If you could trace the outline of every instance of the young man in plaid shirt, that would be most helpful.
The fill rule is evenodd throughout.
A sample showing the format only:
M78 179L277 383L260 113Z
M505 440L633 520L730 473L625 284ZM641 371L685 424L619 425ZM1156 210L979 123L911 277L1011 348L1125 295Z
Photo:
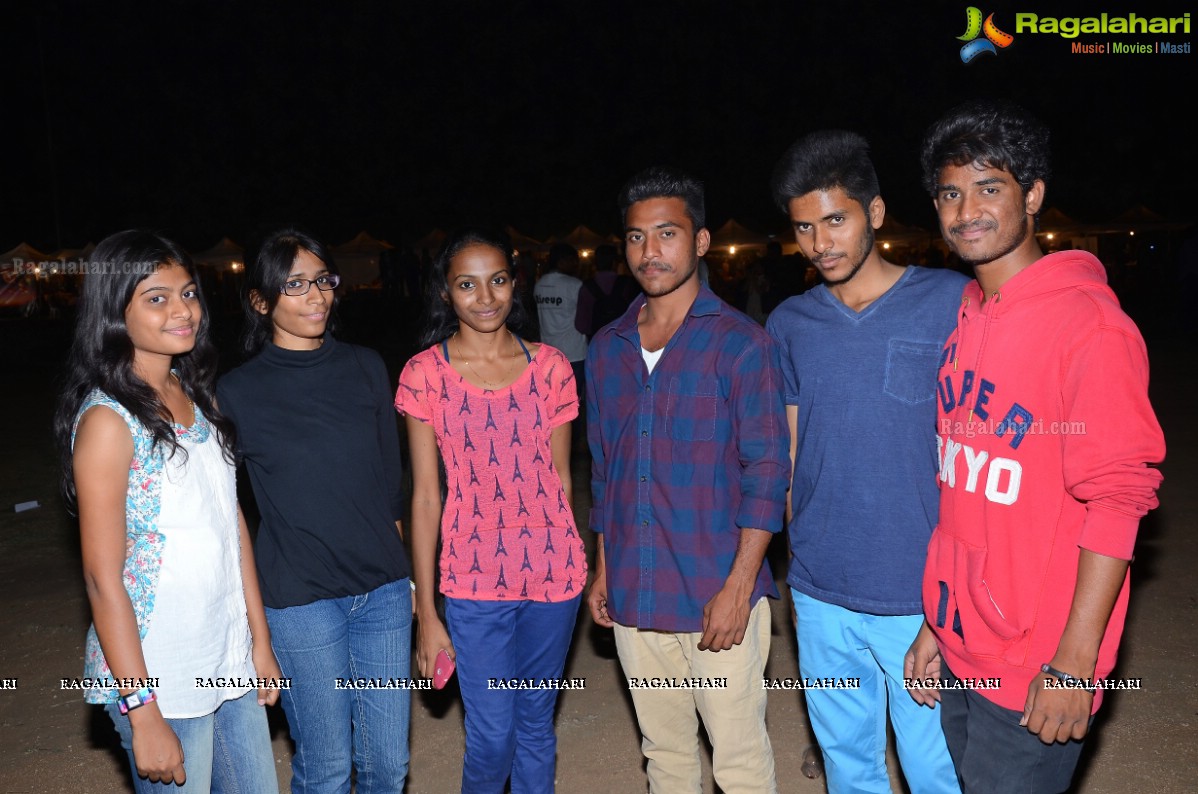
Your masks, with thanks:
M786 419L776 349L761 327L700 285L696 269L711 240L705 225L703 186L689 175L654 167L634 177L621 192L627 260L644 293L622 317L595 335L587 356L588 436L594 462L592 526L602 537L587 603L597 624L614 628L618 652L636 708L652 792L697 791L701 784L699 718L712 742L714 778L725 794L775 792L774 758L765 726L766 694L762 681L770 640L770 610L765 597L778 595L764 557L771 535L781 529L789 466Z

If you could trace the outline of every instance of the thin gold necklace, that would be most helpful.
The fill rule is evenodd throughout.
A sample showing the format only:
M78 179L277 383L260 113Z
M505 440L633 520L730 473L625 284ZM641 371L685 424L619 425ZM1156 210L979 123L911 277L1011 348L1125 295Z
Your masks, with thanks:
M489 390L493 391L508 384L510 378L514 356L508 356L508 363L501 378L499 383L493 382L482 376L469 360L464 357L457 331L456 330L453 336L456 342L456 346L458 351L458 357L485 386ZM513 336L509 328L508 329L509 338Z
M169 373L176 381L179 385L183 393L189 404L192 416L190 424L184 425L181 423L175 423L187 427L194 425L197 419L197 415L194 402L183 388L179 377L173 370Z

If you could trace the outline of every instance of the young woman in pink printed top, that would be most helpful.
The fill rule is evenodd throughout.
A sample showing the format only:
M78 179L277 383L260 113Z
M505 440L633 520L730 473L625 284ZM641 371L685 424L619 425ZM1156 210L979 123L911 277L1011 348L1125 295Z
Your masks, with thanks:
M438 651L454 657L465 710L466 748L461 790L473 792L502 792L509 777L513 791L553 792L556 745L553 717L557 691L544 683L561 677L586 578L586 554L571 511L570 423L579 413L573 370L563 354L550 346L526 343L508 328L519 324L523 311L516 294L511 246L504 237L472 228L451 237L432 268L424 350L407 363L400 377L395 407L406 416L414 481L411 523L417 620L417 657L421 675L432 675ZM436 613L433 585L439 539L440 592L446 596L446 627ZM500 689L494 684L515 679L540 689Z

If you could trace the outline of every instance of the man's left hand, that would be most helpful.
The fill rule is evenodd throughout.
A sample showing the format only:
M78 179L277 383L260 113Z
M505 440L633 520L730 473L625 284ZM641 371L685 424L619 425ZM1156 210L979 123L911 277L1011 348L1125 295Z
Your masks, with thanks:
M726 584L705 606L703 612L703 633L697 647L701 651L709 650L716 652L729 649L743 642L751 610L748 597L738 588Z
M1094 693L1080 688L1045 688L1045 680L1055 680L1047 674L1038 673L1031 682L1020 724L1036 735L1046 744L1084 738L1088 730Z

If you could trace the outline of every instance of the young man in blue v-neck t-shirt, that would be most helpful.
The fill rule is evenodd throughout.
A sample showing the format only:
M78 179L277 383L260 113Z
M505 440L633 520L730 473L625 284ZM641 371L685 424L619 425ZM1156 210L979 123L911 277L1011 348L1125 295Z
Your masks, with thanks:
M774 199L791 220L800 249L824 279L822 285L782 303L770 316L766 328L780 346L793 469L787 516L791 552L788 579L796 609L800 672L804 678L844 681L847 687L805 691L810 720L824 755L829 791L890 792L885 760L887 711L893 726L902 770L912 794L959 791L936 711L918 706L905 690L904 655L923 623L921 584L928 540L937 519L935 397L938 357L954 323L966 277L950 271L898 266L883 259L873 241L886 213L866 140L853 132L823 131L806 136L788 150L774 171Z

